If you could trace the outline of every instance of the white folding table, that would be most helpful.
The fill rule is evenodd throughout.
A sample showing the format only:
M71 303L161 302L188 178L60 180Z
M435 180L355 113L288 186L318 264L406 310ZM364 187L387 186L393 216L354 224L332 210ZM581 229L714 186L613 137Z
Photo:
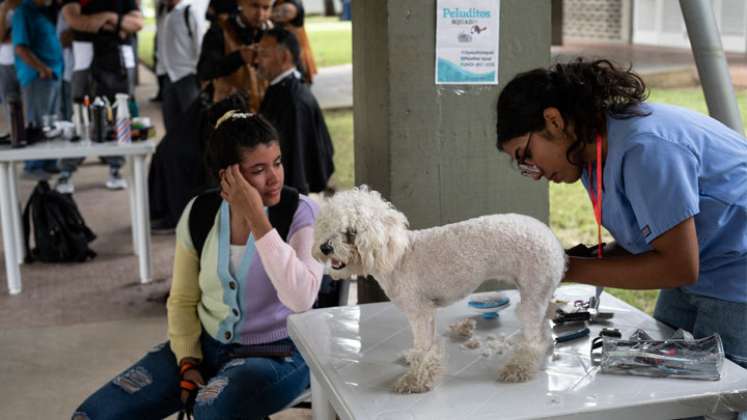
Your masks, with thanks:
M598 419L613 420L646 419L670 419L747 410L747 371L727 360L723 366L720 381L706 381L603 374L590 361L590 337L559 345L543 370L531 381L518 384L497 383L497 369L506 356L484 357L480 350L467 350L459 343L442 336L450 324L475 315L468 307L465 300L438 311L436 329L446 345L446 373L435 389L423 394L400 395L391 391L392 384L407 368L398 362L401 353L411 346L411 333L404 315L391 302L315 310L290 316L288 324L289 333L310 367L313 415L316 420L334 419L336 414L342 419L368 420L463 419ZM646 314L605 292L601 299L601 310L616 313L608 326L619 328L626 337L640 327L657 339L669 337L672 331ZM498 319L492 321L480 320L476 334L513 334L520 328L514 310L519 298L517 291L507 291L512 306L502 311ZM594 287L572 285L560 287L555 296L570 301L588 298L594 294ZM603 326L591 325L591 337L595 337Z
M139 270L141 282L146 283L152 281L152 266L151 261L149 204L146 180L146 157L155 151L155 143L151 140L123 145L119 145L113 142L101 143L54 140L34 144L23 148L0 147L0 216L2 224L3 241L8 288L10 294L18 294L23 290L19 265L23 263L25 250L19 202L17 190L17 180L16 163L27 160L57 159L96 156L126 156L132 167L130 174L130 209L132 224L132 233L134 253L139 256Z

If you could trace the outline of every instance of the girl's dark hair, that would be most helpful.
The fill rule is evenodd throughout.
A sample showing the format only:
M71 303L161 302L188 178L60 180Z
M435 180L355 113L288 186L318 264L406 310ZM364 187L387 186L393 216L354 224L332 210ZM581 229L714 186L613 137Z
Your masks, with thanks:
M208 120L213 128L209 137L205 153L206 166L210 174L217 180L219 179L219 171L231 165L240 163L242 153L261 144L268 144L279 141L279 135L273 126L259 114L248 113L248 99L246 95L234 94L208 108ZM228 112L234 113L227 117Z
M506 85L500 94L497 105L497 146L500 150L504 144L511 139L530 132L543 130L545 126L543 111L550 106L558 109L566 123L573 123L576 141L568 150L566 156L569 162L579 165L576 154L582 150L584 143L593 143L595 136L606 132L606 115L620 119L646 115L638 106L647 99L648 92L642 79L629 69L620 69L608 60L602 59L591 62L578 58L572 62L555 64L548 69L535 69L518 75Z

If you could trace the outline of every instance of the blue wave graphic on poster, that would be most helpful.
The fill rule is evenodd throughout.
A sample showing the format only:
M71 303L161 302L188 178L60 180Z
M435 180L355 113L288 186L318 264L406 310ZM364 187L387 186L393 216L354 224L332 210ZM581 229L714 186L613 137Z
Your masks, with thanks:
M495 78L495 71L488 73L482 73L480 74L467 71L455 64L440 57L437 62L438 76L438 82L493 82Z

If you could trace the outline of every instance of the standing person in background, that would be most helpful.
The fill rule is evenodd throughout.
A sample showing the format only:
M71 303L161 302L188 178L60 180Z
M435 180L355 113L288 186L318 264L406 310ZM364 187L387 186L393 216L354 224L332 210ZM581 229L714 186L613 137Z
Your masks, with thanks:
M213 102L217 102L229 95L236 92L247 93L250 98L250 112L257 112L267 84L259 80L252 65L254 61L254 51L252 46L257 43L263 32L272 26L270 18L273 0L237 0L238 13L225 19L215 19L204 37L197 72L201 82L209 86ZM219 8L224 8L220 2L210 3Z
M43 116L57 114L59 109L60 81L62 77L63 65L62 49L57 36L55 24L48 14L48 5L46 0L24 0L15 10L12 20L12 40L16 55L15 66L21 90L27 124L34 126L33 135L27 131L27 135L42 138ZM54 160L50 161L26 161L25 171L33 173L55 164Z
M300 80L295 64L299 57L299 45L293 33L278 27L265 32L258 46L256 64L261 77L270 83L259 111L279 130L286 176L286 183L304 193L318 193L327 189L329 180L334 171L333 154L333 147L322 111L308 86Z
M166 73L163 90L162 112L165 126L167 133L174 130L173 125L184 123L178 120L197 98L200 92L199 84L196 73L197 63L200 55L203 30L202 19L197 18L190 4L183 0L166 0L167 10L161 24L162 36L158 37L158 61Z
M10 127L10 106L11 102L21 102L21 97L20 88L16 74L15 63L15 55L11 38L12 16L16 7L20 4L21 0L5 0L0 5L0 97L5 109L6 119Z
M75 67L72 82L72 94L74 102L81 102L84 97L106 96L113 102L115 93L128 93L131 97L134 93L135 71L135 53L132 47L132 36L143 28L143 16L134 0L110 0L106 1L84 0L65 0L65 5L62 10L64 17L73 29L73 50ZM124 162L124 158L120 156L104 158L110 168L109 177L105 184L108 189L115 190L127 188L127 183L120 173L120 169ZM73 191L71 180L72 175L83 159L77 158L62 160L62 172L57 185L58 189Z
M313 83L313 78L318 72L313 55L313 51L304 26L305 16L305 11L301 0L277 0L273 7L272 20L276 25L281 26L294 34L298 41L300 48L300 56L298 66L305 82L309 84Z

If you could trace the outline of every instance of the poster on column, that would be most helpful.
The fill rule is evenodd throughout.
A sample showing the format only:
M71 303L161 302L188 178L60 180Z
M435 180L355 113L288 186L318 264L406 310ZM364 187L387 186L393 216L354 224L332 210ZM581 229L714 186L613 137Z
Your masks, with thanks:
M500 0L438 0L437 6L436 43L436 84L477 84L494 85L498 83L499 21Z

